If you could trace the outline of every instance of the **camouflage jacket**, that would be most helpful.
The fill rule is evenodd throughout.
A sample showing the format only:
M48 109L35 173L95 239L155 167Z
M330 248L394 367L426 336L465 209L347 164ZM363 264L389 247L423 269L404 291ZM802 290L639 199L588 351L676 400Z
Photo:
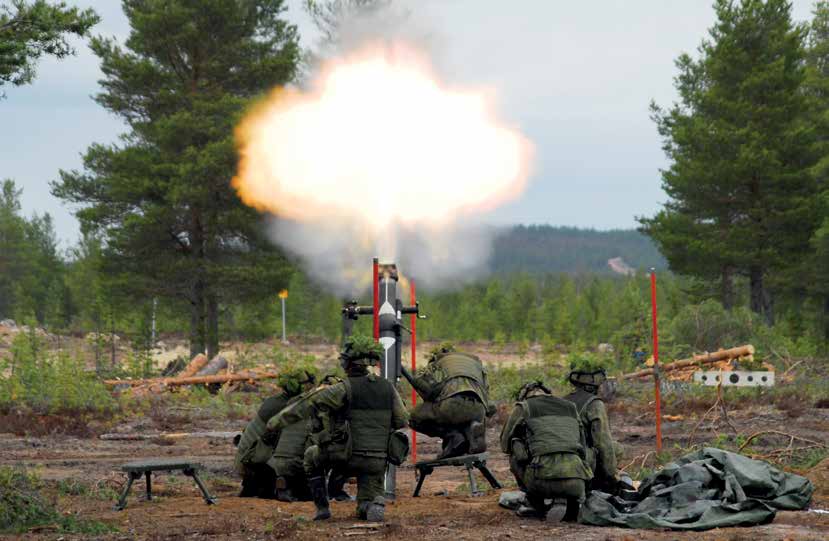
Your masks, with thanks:
M449 374L441 362L444 355L435 360L431 360L426 366L418 371L414 378L413 386L424 399L428 401L437 402L462 393L471 393L476 395L487 408L489 408L488 391L489 390L486 370L481 363L482 381L478 382L473 378ZM466 355L454 352L449 355ZM479 363L478 357L472 357Z
M553 453L537 457L532 457L532 461L520 467L524 468L531 467L535 470L535 476L540 479L561 479L572 478L588 480L592 477L592 470L578 455L570 453ZM517 403L504 426L500 436L500 445L503 452L509 455L513 455L512 440L517 438L523 442L526 442L526 424L528 415L521 403Z
M564 398L574 402L580 410L580 415L586 430L586 437L588 445L592 450L592 454L589 458L590 466L594 470L596 478L601 481L615 481L618 476L616 449L611 433L607 412L604 402L583 390L577 390Z
M344 413L349 408L347 383L337 378L326 378L327 382L318 387L287 407L268 421L266 429L270 431L280 431L285 427L304 419L313 418L317 427L323 430L327 429L331 419ZM409 414L399 395L395 389L392 409L391 428L394 430L405 427L408 422ZM368 456L380 456L385 458L385 453L364 453Z

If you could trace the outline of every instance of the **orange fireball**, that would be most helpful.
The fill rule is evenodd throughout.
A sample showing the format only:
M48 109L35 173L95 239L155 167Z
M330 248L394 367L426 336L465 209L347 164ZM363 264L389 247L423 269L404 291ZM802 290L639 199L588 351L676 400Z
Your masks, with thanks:
M239 171L232 183L246 204L298 222L318 222L334 216L358 220L375 231L393 223L441 228L471 214L486 211L520 194L527 180L533 145L518 131L498 119L490 96L486 92L454 89L442 84L426 59L413 48L403 44L376 43L365 47L355 54L331 61L321 69L308 91L277 89L245 118L237 129L240 157Z

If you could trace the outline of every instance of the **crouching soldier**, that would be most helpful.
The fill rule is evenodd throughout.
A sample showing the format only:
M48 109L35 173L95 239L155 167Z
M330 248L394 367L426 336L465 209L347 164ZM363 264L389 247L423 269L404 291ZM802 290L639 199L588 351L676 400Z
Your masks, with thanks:
M487 377L482 362L476 356L456 351L451 344L443 344L431 352L428 365L415 376L403 366L403 374L423 400L411 413L410 425L415 430L430 436L442 438L442 450L436 458L440 459L469 454L483 453L486 449L485 420L496 411L489 403Z
M236 469L242 477L242 488L239 497L259 497L264 498L287 497L284 491L288 489L292 481L300 490L304 489L304 478L298 484L287 460L290 452L296 452L297 442L301 445L299 456L304 452L307 429L304 422L299 422L286 428L286 439L277 446L275 439L264 438L266 430L266 423L303 392L311 388L315 384L316 372L313 367L292 367L282 371L276 382L283 389L280 394L267 398L260 407L255 417L249 422L237 443L235 462ZM288 480L278 480L279 475L288 475ZM281 495L277 490L279 485L284 487Z
M588 360L571 364L568 380L577 389L565 397L576 405L584 428L588 448L587 455L588 464L594 473L589 489L615 494L619 488L619 473L617 467L616 446L612 438L606 409L604 403L598 396L599 387L606 381L606 373L604 369Z
M584 501L587 481L593 476L585 462L586 444L582 427L575 407L572 402L552 396L549 390L539 381L524 384L519 392L518 401L503 429L500 438L501 449L510 456L510 468L519 486L526 494L527 506L523 506L516 511L519 516L536 517L544 520L550 508L544 499L564 498L568 502L563 521L577 521L580 504Z
M379 361L382 350L370 337L352 336L346 342L339 359L348 376L344 379L328 376L326 383L288 407L268 422L267 430L277 432L301 419L310 416L314 420L313 443L305 452L304 465L313 499L317 509L314 520L323 520L331 517L325 478L325 469L333 469L357 478L357 514L360 519L379 521L384 520L384 480L387 462L391 461L398 464L404 460L407 448L390 457L389 448L399 449L399 445L389 445L405 435L394 431L407 425L408 413L392 383L369 372L368 367Z

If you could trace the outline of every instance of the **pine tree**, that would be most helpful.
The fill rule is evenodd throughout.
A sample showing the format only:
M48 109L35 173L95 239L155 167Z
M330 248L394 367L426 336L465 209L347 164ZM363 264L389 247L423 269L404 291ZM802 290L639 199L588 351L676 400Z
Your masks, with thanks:
M817 147L820 158L813 170L822 196L817 199L821 206L820 213L823 218L820 226L815 232L812 239L813 257L806 260L803 271L804 281L810 294L816 297L821 308L824 340L829 341L829 2L819 1L815 5L809 32L807 59L807 84L808 94L812 101L813 111L812 117L816 126L817 136Z
M104 78L96 102L125 120L131 129L120 144L91 146L84 157L84 171L61 172L61 180L53 184L54 195L82 206L76 214L85 228L102 234L110 273L129 277L120 285L136 297L147 299L154 295L177 297L189 303L191 352L217 352L220 303L232 303L273 293L288 282L287 263L265 240L259 214L242 204L229 182L237 168L233 129L247 106L269 88L290 82L295 74L298 52L296 27L283 20L284 0L124 0L123 7L132 29L123 49L113 39L94 38L91 47L100 60Z
M806 119L809 101L804 91L805 28L792 24L790 4L785 0L717 0L714 7L718 19L699 49L700 57L695 60L684 54L678 59L676 85L680 100L666 112L653 104L653 115L671 163L661 176L669 201L655 217L639 219L644 231L656 240L674 270L707 279L720 278L723 305L733 305L733 277L736 272L749 278L751 309L773 323L773 280L809 251L809 242L818 214L815 203L816 188L810 168L814 161L813 131Z
M35 64L41 56L46 55L62 58L74 54L75 50L67 40L68 35L85 36L100 19L92 9L81 10L76 7L67 7L63 2L53 5L43 0L37 0L31 4L22 0L12 0L10 5L0 5L0 87L4 84L23 85L33 81L35 74Z

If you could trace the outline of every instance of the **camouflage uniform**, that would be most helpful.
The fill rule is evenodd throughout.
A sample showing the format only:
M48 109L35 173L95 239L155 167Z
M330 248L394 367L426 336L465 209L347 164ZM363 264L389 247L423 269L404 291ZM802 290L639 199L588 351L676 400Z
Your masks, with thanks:
M416 375L411 375L406 369L402 372L423 399L412 411L410 424L413 429L426 435L444 438L444 447L439 459L469 453L479 453L486 450L484 428L485 418L495 412L489 404L487 375L480 359L472 355L455 351L444 345L441 350L434 353L427 366Z
M565 397L576 405L583 423L588 447L587 461L595 475L590 484L590 488L612 493L616 491L618 480L618 474L616 454L616 447L612 438L607 412L603 401L594 394L580 388Z
M585 463L586 444L583 430L576 410L571 402L552 396L546 388L539 384L521 392L524 400L517 403L502 430L500 441L502 450L510 456L510 468L519 486L526 494L530 507L518 510L522 516L534 516L544 519L549 509L544 499L566 498L567 508L564 520L571 521L576 520L580 503L584 501L586 484L592 476L591 470Z
M272 459L273 447L262 440L269 419L286 407L291 397L283 393L267 398L260 407L256 415L247 425L237 445L235 460L235 468L242 477L242 486L241 497L258 497L269 498L274 496L275 492L276 474L273 467L268 462Z
M280 493L274 489L286 490L289 495L292 487L296 495L303 496L303 492L307 492L301 460L306 446L307 432L307 423L300 422L285 429L286 436L277 446L266 434L268 421L295 400L307 385L314 382L313 370L290 367L284 370L278 381L283 390L280 394L267 398L260 407L255 417L246 427L238 442L235 460L235 467L242 477L242 490L239 496L250 497L274 498ZM298 472L294 466L298 459L300 466Z
M267 431L278 431L300 419L311 417L316 425L312 438L313 444L307 448L304 457L304 466L317 507L317 520L331 517L324 486L319 480L325 468L337 467L347 475L356 476L358 485L357 510L359 518L370 518L370 506L380 507L384 506L384 478L386 467L388 442L391 432L404 427L408 420L408 413L394 386L386 380L368 372L364 364L355 363L347 365L348 377L344 379L328 377L323 385L287 408L268 422ZM362 355L360 350L351 355ZM350 442L350 448L346 448L346 442ZM382 509L378 516L382 521ZM348 363L356 359L348 358Z

